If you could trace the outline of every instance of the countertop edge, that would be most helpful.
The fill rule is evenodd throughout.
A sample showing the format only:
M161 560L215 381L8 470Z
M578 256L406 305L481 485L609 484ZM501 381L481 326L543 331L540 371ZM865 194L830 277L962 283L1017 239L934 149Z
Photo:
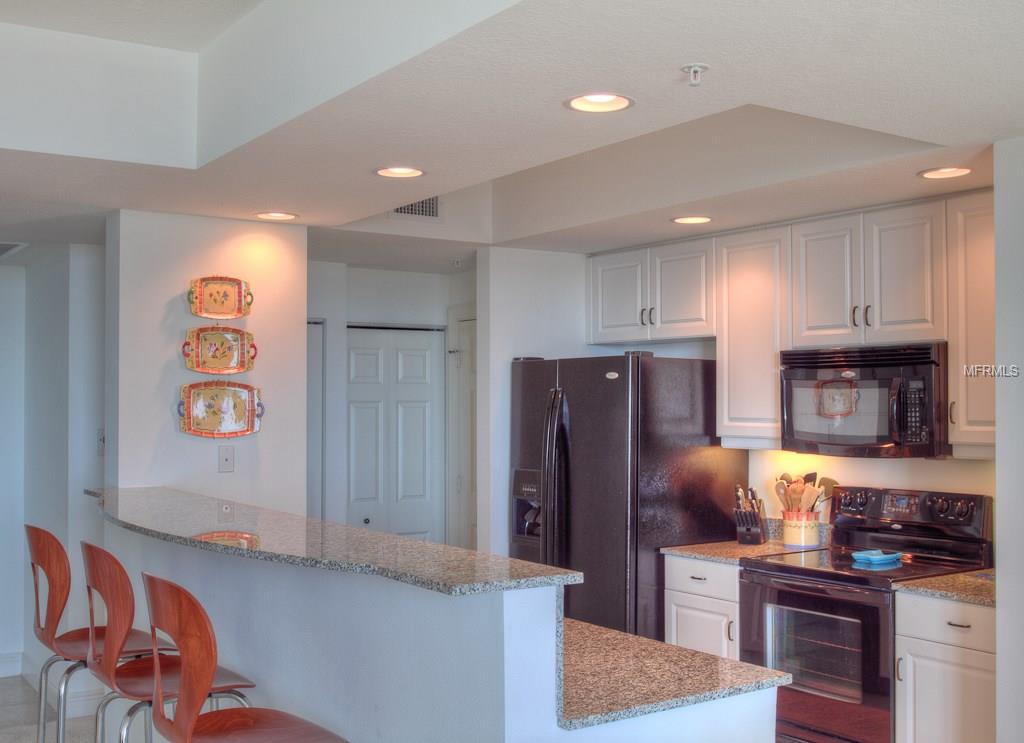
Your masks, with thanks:
M996 599L986 597L916 585L912 582L901 582L896 584L895 591L926 597L991 608L996 608Z
M501 592L551 586L561 586L583 583L583 573L571 572L558 575L539 576L501 581L485 581L473 583L447 583L427 580L405 573L384 568L367 563L321 560L260 550L245 549L206 541L202 541L163 532L119 519L101 507L100 511L105 519L113 524L130 531L171 543L243 558L347 573L373 575L450 596L459 596ZM86 489L85 494L91 497L102 497L102 492Z
M677 557L735 566L740 566L740 560L745 557L762 557L768 555L785 554L823 549L823 545L807 546L788 546L782 543L771 540L760 545L746 545L733 541L726 541L663 547L659 549L659 553L669 557ZM720 554L716 552L708 552L709 548L731 552L736 554Z
M792 674L784 673L774 677L700 693L639 706L620 709L598 714L594 714L579 718L559 718L558 723L559 727L568 730L580 729L668 710L685 707L716 700L792 684Z

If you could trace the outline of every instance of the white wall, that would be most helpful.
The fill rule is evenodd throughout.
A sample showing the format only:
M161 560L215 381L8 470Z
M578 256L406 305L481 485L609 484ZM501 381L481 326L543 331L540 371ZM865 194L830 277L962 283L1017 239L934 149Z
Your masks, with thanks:
M4 81L4 112L0 119L0 147L4 148L179 167L194 167L196 155L196 54L93 37L0 23L0 68L9 71Z
M22 527L24 512L25 317L25 293L26 271L22 266L0 266L0 334L5 350L0 356L0 474L0 510L3 514L0 524L0 581L5 599L0 604L0 677L21 674L21 654L24 642L24 593L22 589L26 569L24 532Z
M585 256L578 254L516 249L493 246L480 249L477 254L478 380L477 445L478 549L499 554L508 553L508 523L510 426L510 363L515 356L565 357L592 354L585 344Z
M1024 546L1019 527L1024 520L1024 500L1020 486L1024 479L1024 457L1019 422L1024 416L1024 378L998 378L996 386L997 409L1000 423L996 430L996 487L1000 494L996 524L997 602L997 710L999 743L1011 743L1018 740L1024 727L1024 708L1019 701L1024 687L1024 641L1019 630L1024 607ZM996 143L994 151L995 171L996 299L996 363L1024 365L1024 298L1020 284L1024 271L1024 210L1024 137Z
M107 401L109 427L116 425L117 468L106 484L122 487L165 485L298 513L306 509L306 372L307 269L305 228L192 216L123 211L108 223L110 293L107 300L118 307L108 311L117 333L109 337L108 368L116 366L117 396ZM260 387L266 409L261 433L220 442L180 433L175 410L181 384L212 378L186 370L180 351L186 328L214 323L191 315L186 298L191 279L211 275L227 275L249 280L255 299L250 316L224 323L253 331L259 352L254 371L230 377ZM217 473L217 444L235 446L235 472Z
M419 325L447 325L447 308L450 302L450 280L449 275L359 268L352 267L348 269L347 292L348 323L414 324Z
M817 472L819 477L828 476L843 485L926 490L980 494L995 496L995 466L992 461L907 459L892 460L822 456L782 451L751 451L749 458L749 484L757 488L766 505L769 515L779 517L782 507L772 493L772 487L776 478L785 471L794 476Z

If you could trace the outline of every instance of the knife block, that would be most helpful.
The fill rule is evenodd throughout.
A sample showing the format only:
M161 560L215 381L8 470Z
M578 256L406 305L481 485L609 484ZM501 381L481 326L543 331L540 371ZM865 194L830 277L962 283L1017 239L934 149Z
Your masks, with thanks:
M734 509L737 535L737 542L741 544L758 545L765 543L767 538L767 533L764 515L763 504L759 504L758 511L742 509Z

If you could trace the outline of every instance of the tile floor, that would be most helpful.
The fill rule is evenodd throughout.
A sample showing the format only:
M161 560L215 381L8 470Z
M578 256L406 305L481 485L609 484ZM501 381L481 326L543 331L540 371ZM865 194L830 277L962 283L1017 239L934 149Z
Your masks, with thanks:
M20 677L0 678L0 743L36 743L37 696L33 688ZM68 729L68 743L91 743L93 739L93 720L90 716L71 720ZM47 739L52 742L56 736L55 710L51 708L48 713Z

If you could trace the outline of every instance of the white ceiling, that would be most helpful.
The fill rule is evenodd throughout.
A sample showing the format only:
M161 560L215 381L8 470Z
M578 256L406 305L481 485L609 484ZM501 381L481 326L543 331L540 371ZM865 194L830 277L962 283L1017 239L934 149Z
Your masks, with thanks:
M1024 49L1016 33L1024 24L1024 4L1011 0L990 0L982 13L972 0L868 0L858 3L821 3L815 0L685 2L680 0L525 0L198 169L180 169L0 150L0 239L37 219L129 208L243 218L265 209L296 211L307 225L340 226L431 195L442 194L575 156L600 159L609 145L752 104L880 133L874 155L894 160L915 150L893 149L891 137L914 141L914 147L984 147L998 138L1024 132ZM741 168L716 181L712 192L688 187L685 202L668 195L614 216L622 221L614 244L661 239L640 228L651 208L725 198L761 187ZM544 248L553 234L555 245L570 248L600 231L600 219L582 220L568 208L563 216L518 225L512 239ZM622 113L588 117L566 109L562 101L581 92L608 88L635 97L638 104ZM774 163L776 186L871 164L876 158L866 151L858 162L822 160L815 173L788 172L788 161ZM377 166L397 162L413 163L427 171L425 178L392 182L372 175ZM695 60L712 65L702 88L688 87L677 67ZM723 139L707 143L706 162L732 155L736 143ZM754 205L737 197L734 210L751 210L739 221L756 222ZM517 202L505 199L494 209L515 215ZM384 248L361 241L364 260ZM903 172L878 170L877 178L903 178ZM412 262L419 259L414 244L403 247ZM685 175L699 185L703 174L697 169Z
M259 4L260 0L0 0L0 22L187 51L195 51L203 48L240 17Z

